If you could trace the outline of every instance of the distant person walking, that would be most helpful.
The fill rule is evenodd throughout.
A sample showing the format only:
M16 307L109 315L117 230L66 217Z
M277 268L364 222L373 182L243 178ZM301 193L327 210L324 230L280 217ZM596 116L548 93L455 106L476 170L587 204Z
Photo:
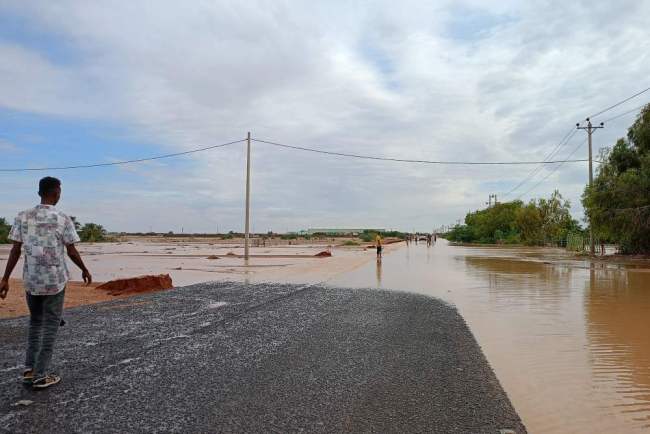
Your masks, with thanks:
M61 324L65 289L69 276L64 250L67 250L67 255L81 270L84 281L88 284L92 283L92 278L74 244L80 241L71 218L54 208L61 196L61 183L57 178L45 177L39 183L40 204L33 208L19 213L14 222L9 237L13 242L3 278L0 282L0 298L4 299L9 291L9 278L20 257L22 248L24 247L23 283L26 293L26 299L30 312L29 329L23 383L32 385L33 389L44 389L60 382L60 376L47 372L52 357L56 335Z
M379 261L382 257L382 249L383 251L382 242L382 238L380 234L378 233L377 233L375 238L376 250L377 254L377 258Z

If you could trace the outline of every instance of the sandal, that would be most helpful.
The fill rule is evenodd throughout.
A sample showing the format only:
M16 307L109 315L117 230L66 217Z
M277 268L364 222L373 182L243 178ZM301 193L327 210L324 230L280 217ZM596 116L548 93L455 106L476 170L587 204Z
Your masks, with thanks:
M27 384L31 385L33 382L34 374L33 369L25 369L23 373L23 380L22 380L24 384Z
M54 385L60 382L61 378L57 375L53 374L48 374L47 376L39 378L33 381L32 386L35 389L44 389Z

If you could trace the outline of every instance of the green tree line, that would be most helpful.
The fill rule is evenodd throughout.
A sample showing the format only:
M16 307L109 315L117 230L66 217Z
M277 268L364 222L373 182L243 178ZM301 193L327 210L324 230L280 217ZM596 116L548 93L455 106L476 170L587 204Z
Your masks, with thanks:
M587 216L592 225L595 237L617 244L621 253L650 253L650 103L641 112L633 124L628 130L627 137L618 139L613 147L601 150L600 157L602 163L597 170L592 188L587 185L581 199Z
M102 225L94 223L87 223L82 225L77 221L75 217L71 217L77 231L82 242L100 242L108 240L106 228L105 230ZM11 242L8 237L11 227L5 218L0 217L0 244L6 244Z
M544 245L551 243L557 243L565 239L570 232L577 232L581 231L579 224L570 214L570 202L564 199L557 189L548 199L544 198L533 200L526 204L519 200L496 204L485 209L475 211L467 214L463 225L458 225L445 235L448 240L457 242Z
M4 218L0 218L0 244L4 244L9 243L8 234L9 236L10 229L11 227Z

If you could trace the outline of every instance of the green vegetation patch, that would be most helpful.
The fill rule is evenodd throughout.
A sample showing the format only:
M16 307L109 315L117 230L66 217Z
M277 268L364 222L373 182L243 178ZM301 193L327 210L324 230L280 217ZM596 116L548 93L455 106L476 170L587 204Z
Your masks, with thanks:
M627 137L619 139L613 147L601 150L599 160L603 163L598 167L592 188L587 185L582 197L582 202L588 217L592 224L595 237L603 241L616 243L622 253L637 254L650 254L650 103L641 112L634 123L628 130Z
M526 204L519 200L511 202L499 203L485 209L469 213L465 216L465 224L455 226L446 236L448 240L458 242L494 244L516 244L537 245L562 244L570 232L577 232L581 230L577 221L570 216L570 202L563 199L560 193L556 190L550 198L533 200Z

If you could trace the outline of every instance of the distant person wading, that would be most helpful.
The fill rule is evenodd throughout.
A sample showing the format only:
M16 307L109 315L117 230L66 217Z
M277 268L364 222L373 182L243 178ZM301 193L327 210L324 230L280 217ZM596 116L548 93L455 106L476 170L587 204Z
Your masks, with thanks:
M382 257L382 249L383 251L382 243L382 239L380 235L381 234L377 234L375 238L376 249L377 253L377 259L381 259Z
M62 317L65 289L69 276L65 255L66 249L68 257L81 269L84 281L88 284L92 283L92 278L74 244L79 241L72 219L55 208L61 196L61 183L57 178L46 177L40 180L38 193L41 198L40 204L33 208L19 213L14 222L9 237L13 242L3 278L0 282L0 298L5 299L9 289L9 278L19 259L24 247L23 283L26 293L26 299L30 312L30 319L23 382L38 390L57 384L60 380L59 376L48 372L58 328L62 325Z

